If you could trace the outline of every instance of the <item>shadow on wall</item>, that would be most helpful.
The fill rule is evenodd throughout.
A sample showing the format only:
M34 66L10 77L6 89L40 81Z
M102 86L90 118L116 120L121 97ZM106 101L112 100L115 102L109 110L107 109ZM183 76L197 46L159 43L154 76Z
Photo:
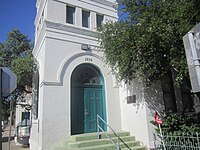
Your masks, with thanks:
M194 97L194 106L195 112L200 113L200 98L196 95L194 93L193 97L194 95L193 99Z
M142 80L135 80L128 84L124 86L127 93L127 96L125 100L123 101L127 101L127 104L130 104L137 108L137 113L139 109L145 107L145 105L147 106L150 111L150 116L154 116L155 115L155 111L162 112L163 112L164 108L163 95L161 84L159 81L155 83L148 86L145 85L142 81Z
M150 112L149 116L150 115L154 116L155 115L155 111L162 113L165 109L165 107L163 99L163 94L161 84L161 82L157 81L156 83L149 85L151 86L146 86L144 93L144 95L145 101L150 111Z

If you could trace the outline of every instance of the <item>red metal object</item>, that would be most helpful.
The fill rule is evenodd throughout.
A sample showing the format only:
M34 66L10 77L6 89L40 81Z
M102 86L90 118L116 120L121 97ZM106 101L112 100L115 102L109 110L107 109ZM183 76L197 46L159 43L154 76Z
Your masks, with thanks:
M163 122L161 118L158 113L157 111L155 114L155 122L158 124L162 124Z

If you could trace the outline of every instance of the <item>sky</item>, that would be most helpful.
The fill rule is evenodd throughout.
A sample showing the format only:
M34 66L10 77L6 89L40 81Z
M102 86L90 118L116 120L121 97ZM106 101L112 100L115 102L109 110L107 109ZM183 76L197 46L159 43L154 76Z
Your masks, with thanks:
M20 33L26 34L34 43L34 21L36 12L36 8L35 6L36 0L0 0L0 42L4 42L5 41L7 37L7 33L13 29L18 29L22 32Z

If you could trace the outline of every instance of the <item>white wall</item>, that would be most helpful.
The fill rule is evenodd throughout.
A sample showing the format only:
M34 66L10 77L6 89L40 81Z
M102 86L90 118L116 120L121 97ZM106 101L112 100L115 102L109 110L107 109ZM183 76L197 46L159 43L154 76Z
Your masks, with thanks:
M146 112L148 125L149 143L149 147L153 147L154 145L153 141L154 139L153 135L155 132L155 126L150 123L150 121L154 120L155 112L156 111L160 112L161 114L164 110L164 106L163 95L161 84L160 81L158 81L153 84L149 85L150 86L145 86L145 94L144 94L147 111Z
M154 118L155 110L163 110L162 94L160 85L158 82L157 84L146 87L142 80L134 80L129 85L122 83L120 87L120 100L121 110L122 126L122 130L126 131L130 131L131 135L135 136L137 140L141 141L141 145L145 145L149 148L151 148L154 146L153 143L153 137L154 129L155 127L149 122L155 119ZM127 96L131 96L129 95L136 95L136 103L131 104L127 104Z
M122 130L126 131L130 131L131 135L137 136L136 137L136 139L143 142L142 143L142 144L147 145L148 143L148 132L146 116L146 107L144 97L144 92L142 83L140 83L135 80L131 83L131 86L127 85L123 83L122 84L120 87L120 98L121 108L122 126ZM132 104L127 104L127 96L131 96L132 95L136 95L136 103Z
M33 150L41 150L42 146L43 139L42 138L42 120L43 116L42 112L43 100L42 102L43 96L43 87L41 87L41 84L44 79L44 75L45 61L46 40L43 38L41 38L45 40L39 41L38 42L35 46L34 51L33 49L33 54L37 61L38 61L39 67L38 65L39 71L39 83L40 87L39 94L38 111L38 117L36 120L33 116L32 119L31 133L30 140L30 149Z

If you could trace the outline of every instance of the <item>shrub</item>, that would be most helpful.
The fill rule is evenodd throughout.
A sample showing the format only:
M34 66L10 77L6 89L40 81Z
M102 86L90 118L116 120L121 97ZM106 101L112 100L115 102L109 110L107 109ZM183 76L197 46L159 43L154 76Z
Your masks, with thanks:
M196 133L200 133L200 113L196 114L181 114L175 113L177 114L166 114L164 118L163 119L163 124L161 125L162 131L164 134L167 133L172 133L176 135L186 134L190 134L192 135ZM158 126L155 121L152 121L153 124L157 126ZM157 128L157 133L159 133L159 128Z

